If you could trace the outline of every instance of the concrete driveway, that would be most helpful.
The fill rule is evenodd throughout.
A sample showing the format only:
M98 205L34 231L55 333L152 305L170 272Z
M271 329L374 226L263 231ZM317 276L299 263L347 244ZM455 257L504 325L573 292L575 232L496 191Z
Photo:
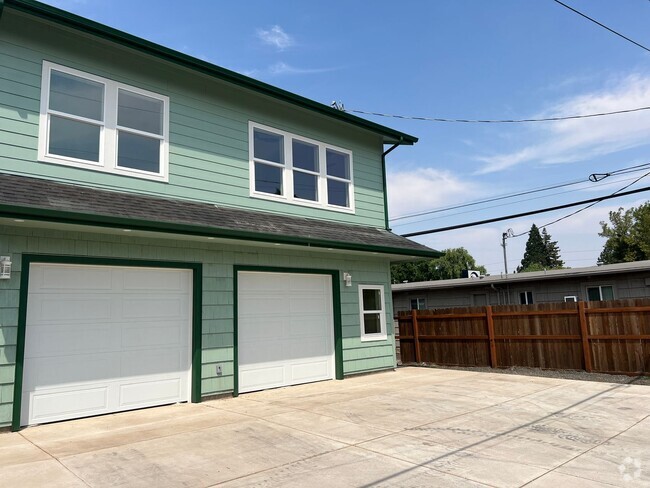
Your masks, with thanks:
M549 487L650 486L650 386L607 384L498 374L402 367L397 371L261 392L197 404L181 404L28 428L18 433L0 433L0 482L1 486L106 487L229 486L335 487L362 486L512 486Z

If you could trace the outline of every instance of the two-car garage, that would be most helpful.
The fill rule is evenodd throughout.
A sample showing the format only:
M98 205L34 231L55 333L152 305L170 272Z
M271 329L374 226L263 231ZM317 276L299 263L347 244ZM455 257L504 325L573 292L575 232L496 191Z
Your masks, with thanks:
M35 261L30 263L25 326L20 425L29 425L185 401L191 399L194 311L193 289L195 281L193 270L170 267L42 262ZM255 272L237 272L237 348L239 393L335 378L332 278L329 274Z

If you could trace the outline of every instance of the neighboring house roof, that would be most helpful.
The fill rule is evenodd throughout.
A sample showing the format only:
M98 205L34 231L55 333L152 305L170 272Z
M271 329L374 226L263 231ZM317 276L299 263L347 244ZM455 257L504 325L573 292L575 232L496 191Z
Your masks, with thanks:
M617 273L623 273L645 271L650 271L650 260L586 267L519 273L504 275L482 276L478 278L469 278L416 282L393 284L392 288L393 292L428 289L443 289L482 285L494 285L568 278L575 278L593 276L599 276Z
M139 194L110 191L28 177L0 173L0 217L17 218L119 228L267 242L422 257L439 257L442 253L383 229L297 217L218 206L213 204L146 196Z
M4 8L11 8L83 32L105 39L172 63L225 81L326 116L345 122L381 135L384 143L412 145L418 141L417 137L389 128L279 88L160 45L65 11L33 0L0 0L0 17Z

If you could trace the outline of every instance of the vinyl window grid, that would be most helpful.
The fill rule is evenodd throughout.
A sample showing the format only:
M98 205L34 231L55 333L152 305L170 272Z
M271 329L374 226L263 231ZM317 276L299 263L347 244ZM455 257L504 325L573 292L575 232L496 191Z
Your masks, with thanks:
M347 213L355 213L353 170L353 161L352 152L346 149L254 122L249 122L250 193L251 197L287 203L315 208L320 208ZM254 135L256 130L273 135L282 137L283 160L281 163L255 157ZM256 174L255 167L256 163L282 169L282 194L278 195L256 190ZM318 171L314 172L303 168L294 168L293 161L293 140L318 147ZM317 176L317 200L313 201L296 197L294 190L294 173L301 173ZM347 156L349 177L347 179L327 174L327 151L332 151ZM347 207L328 203L328 180L342 182L347 184L348 192L347 197L348 203Z
M384 287L380 285L359 285L359 305L360 313L361 341L363 342L385 340L387 339L386 324L385 310ZM364 290L374 290L379 291L380 297L380 309L365 309L363 293ZM365 315L375 315L379 314L380 331L376 333L365 333Z
M38 161L52 163L139 178L168 182L169 141L169 98L162 95L47 61L43 61L40 111L39 122ZM53 71L74 76L103 86L102 120L95 120L73 114L49 109L51 72ZM93 125L100 127L98 161L89 160L62 155L49 153L50 131L50 121L52 116ZM120 91L142 96L162 102L162 112L161 135L118 125L118 100ZM159 165L159 172L152 172L118 165L118 136L120 132L152 139L160 140Z

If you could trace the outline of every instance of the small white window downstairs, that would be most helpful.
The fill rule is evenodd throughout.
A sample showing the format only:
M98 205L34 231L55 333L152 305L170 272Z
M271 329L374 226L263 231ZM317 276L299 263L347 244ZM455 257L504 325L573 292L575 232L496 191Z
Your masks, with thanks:
M380 285L359 285L359 300L360 312L361 334L361 342L387 339L384 299L384 288Z
M168 97L63 66L43 61L38 154L39 161L66 165L140 178L162 181L168 181L169 101Z
M284 131L251 122L249 126L250 182L250 195L253 197L350 213L354 213L354 193L352 173L352 155L350 151Z

